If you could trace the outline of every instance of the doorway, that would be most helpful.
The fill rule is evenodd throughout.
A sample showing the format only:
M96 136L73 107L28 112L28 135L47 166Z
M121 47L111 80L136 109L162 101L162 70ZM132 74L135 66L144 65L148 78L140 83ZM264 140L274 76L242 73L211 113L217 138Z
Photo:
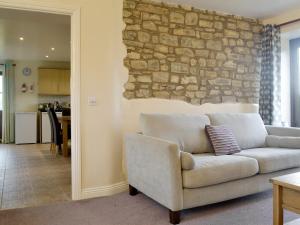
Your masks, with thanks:
M31 4L22 4L12 1L7 2L1 2L0 7L12 9L24 10L29 11L38 11L44 13L52 13L62 15L67 15L71 17L71 65L72 69L71 72L72 76L70 89L72 94L71 100L72 110L72 154L71 158L72 164L72 200L81 199L81 174L80 151L80 86L80 9L64 5L56 4L58 5L44 3L39 5Z

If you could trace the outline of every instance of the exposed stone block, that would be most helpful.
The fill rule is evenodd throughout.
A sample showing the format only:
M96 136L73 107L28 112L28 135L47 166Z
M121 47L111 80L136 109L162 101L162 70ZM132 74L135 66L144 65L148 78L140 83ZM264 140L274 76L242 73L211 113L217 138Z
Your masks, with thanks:
M184 74L189 72L189 66L188 64L178 63L173 62L172 64L171 62L171 72L176 73L184 73Z
M151 71L159 71L160 69L160 65L158 60L154 59L152 60L148 60L148 69Z
M222 30L223 28L223 23L218 21L217 20L214 24L214 28L219 29L217 30Z
M155 23L151 21L144 21L143 23L143 27L145 30L156 31L157 29L157 27Z
M188 25L197 25L198 23L198 14L194 12L188 12L186 15L185 20L185 24Z
M136 8L137 10L151 13L158 14L168 14L169 12L170 11L166 8L159 7L154 5L148 4L138 4Z
M235 103L236 101L236 97L234 96L222 96L222 102L225 103Z
M136 96L139 98L147 98L151 96L150 94L150 90L146 89L140 89L136 91Z
M151 76L145 75L140 75L142 76L137 76L137 81L143 83L151 83L152 81Z
M169 51L169 47L164 45L155 45L154 50L158 52L164 53L168 53Z
M174 23L183 24L184 24L185 20L184 14L179 13L175 12L171 12L170 15L170 22Z
M212 28L214 24L212 21L202 20L203 19L199 20L199 26L202 27L208 28Z
M192 48L196 48L200 49L205 47L205 44L203 40L196 39L194 38L182 37L181 42L181 46L184 47Z
M179 28L181 29L174 29L173 33L175 34L173 35L186 36L190 36L194 37L196 35L195 30L191 29L185 29Z
M242 30L247 30L247 31L251 29L250 23L245 21L237 21L237 27Z
M160 43L166 45L173 46L177 47L178 45L178 37L176 36L170 35L165 33L161 33L160 36Z
M149 42L151 39L151 35L149 33L140 31L139 33L138 31L138 40L141 42Z
M202 50L195 50L195 55L201 57L208 58L209 54L209 50L204 49Z
M167 72L154 72L153 75L153 80L154 82L158 82L167 83L169 80L169 73Z
M127 25L126 28L127 31L136 31L141 30L141 26L138 24L134 24L136 25Z
M248 40L253 38L253 33L245 31L241 31L240 33L240 37L243 39L247 39Z
M224 30L225 37L232 38L239 38L240 36L239 32L233 30L225 29L225 32Z
M201 32L200 35L202 39L209 39L207 40L212 39L213 39L214 36L213 33L205 32Z
M140 53L135 52L131 52L127 54L127 57L131 59L140 59L141 58Z
M130 64L132 65L130 66L134 69L141 70L147 69L147 63L146 61L138 60L132 60Z
M209 49L219 51L223 50L222 49L222 43L221 41L213 40L208 40L206 45L207 49Z
M153 92L154 97L161 98L169 99L170 97L170 93L167 91L157 91Z
M175 52L177 55L182 55L192 57L194 57L194 53L191 49L187 48L177 48L176 47Z

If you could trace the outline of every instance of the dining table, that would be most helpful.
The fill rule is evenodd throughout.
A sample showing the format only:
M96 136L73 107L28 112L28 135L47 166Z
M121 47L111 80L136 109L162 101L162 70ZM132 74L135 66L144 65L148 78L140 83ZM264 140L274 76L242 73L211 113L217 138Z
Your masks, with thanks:
M68 150L68 134L69 130L68 128L71 124L71 116L60 116L62 117L58 117L58 119L62 126L62 138L63 140L62 153L64 157L68 157L69 153Z

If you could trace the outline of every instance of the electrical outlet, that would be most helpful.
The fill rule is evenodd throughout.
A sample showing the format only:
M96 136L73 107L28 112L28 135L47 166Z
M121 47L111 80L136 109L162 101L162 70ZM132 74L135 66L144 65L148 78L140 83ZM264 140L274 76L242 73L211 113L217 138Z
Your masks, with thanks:
M88 106L96 106L97 102L96 97L94 96L89 96L88 99Z

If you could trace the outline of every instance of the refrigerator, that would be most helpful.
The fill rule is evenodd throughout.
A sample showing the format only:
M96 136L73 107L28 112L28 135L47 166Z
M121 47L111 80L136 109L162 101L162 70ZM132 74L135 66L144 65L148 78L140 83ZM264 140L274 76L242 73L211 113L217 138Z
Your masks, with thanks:
M37 143L37 112L16 112L15 115L15 143L18 144L33 144Z

